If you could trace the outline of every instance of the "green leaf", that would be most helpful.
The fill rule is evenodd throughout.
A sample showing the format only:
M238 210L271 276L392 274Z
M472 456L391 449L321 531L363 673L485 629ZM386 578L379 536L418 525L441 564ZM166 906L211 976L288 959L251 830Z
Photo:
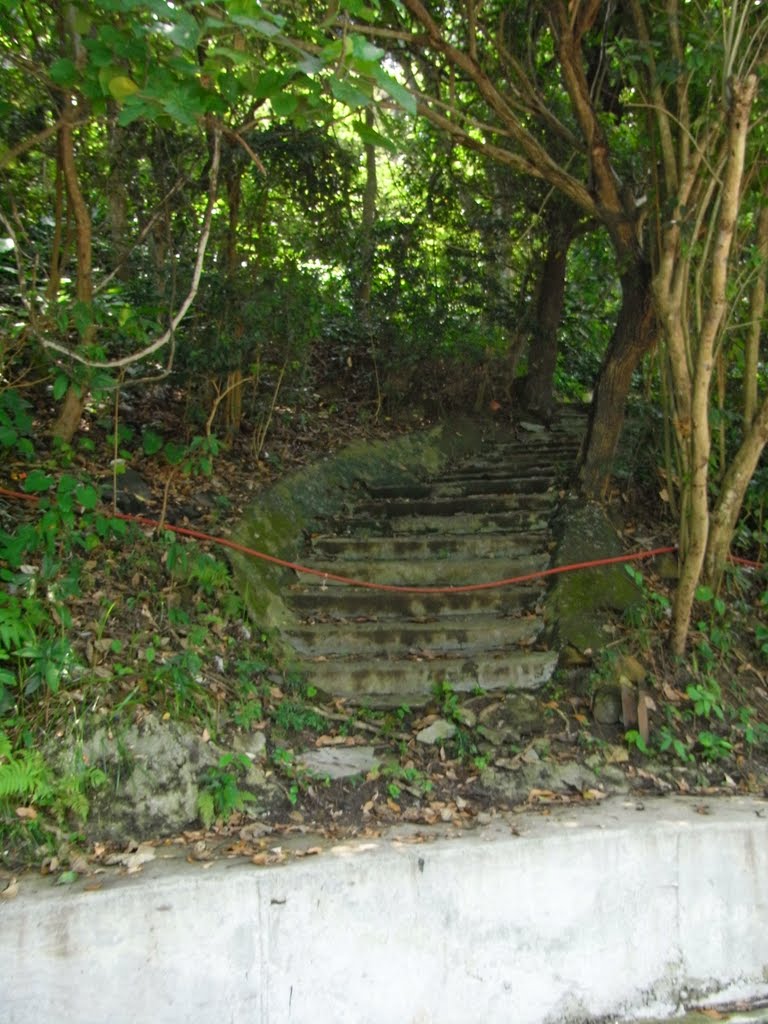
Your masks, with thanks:
M77 69L75 64L70 58L61 58L53 63L49 70L51 79L57 84L64 87L71 86L77 80Z
M84 508L88 510L93 510L97 506L99 499L98 493L94 487L90 485L79 485L75 491L75 496L78 503Z
M49 490L54 483L54 477L38 469L32 469L23 482L23 490L27 493L39 493Z
M139 87L130 77L123 75L118 75L111 78L108 83L108 89L113 98L119 102L122 102L130 96L139 91Z
M284 92L270 97L270 103L276 116L281 117L288 117L295 112L298 106L298 99L294 94Z
M398 151L398 147L390 140L365 124L359 123L353 127L363 143L384 148L394 153Z
M195 52L197 46L200 39L200 29L194 17L188 13L177 8L174 12L175 23L168 36L175 45L189 52Z
M696 588L695 597L697 601L704 602L708 602L712 600L714 596L714 592L711 587L705 585L701 585Z
M363 0L342 0L340 5L343 10L349 11L352 15L365 21L372 22L377 18L377 11L364 3Z
M250 28L259 34L269 38L271 38L279 34L284 23L284 19L276 15L272 16L272 20L269 21L264 18L256 18L248 16L230 14L229 17L232 23L244 27Z
M297 69L303 73L309 76L317 74L325 67L325 63L317 57L310 55L305 55L303 59L296 64Z
M145 454L149 456L157 454L161 449L163 445L163 438L155 431L149 429L144 432L142 439L142 446Z
M70 885L74 883L78 880L79 876L77 872L73 870L68 870L61 873L58 877L55 884L58 885Z
M140 118L146 118L150 120L155 120L160 112L158 105L143 98L136 96L127 97L123 106L118 115L118 124L124 128Z
M402 85L381 67L378 67L374 73L374 77L378 85L407 112L412 115L417 114L417 106L415 97Z
M376 46L362 36L355 34L352 38L352 52L354 57L363 61L377 63L383 58L385 51Z
M371 101L371 97L367 95L359 89L351 84L347 81L336 78L331 78L331 91L335 98L349 107L354 109L368 105Z
M183 459L187 451L185 446L172 442L167 442L164 447L164 454L170 465L178 465Z

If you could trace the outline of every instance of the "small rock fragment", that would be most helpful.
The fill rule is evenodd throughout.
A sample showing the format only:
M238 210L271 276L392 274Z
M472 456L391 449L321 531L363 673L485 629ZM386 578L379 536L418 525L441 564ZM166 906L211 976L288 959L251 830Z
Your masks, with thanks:
M416 740L422 744L432 745L455 736L457 728L456 724L443 719L438 719L416 734Z

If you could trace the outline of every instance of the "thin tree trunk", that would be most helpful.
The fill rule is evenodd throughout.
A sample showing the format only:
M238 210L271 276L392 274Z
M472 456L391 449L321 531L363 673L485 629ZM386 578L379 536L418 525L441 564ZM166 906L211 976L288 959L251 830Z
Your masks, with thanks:
M366 321L369 320L373 273L374 244L373 233L376 219L377 179L377 171L375 145L365 142L366 181L363 196L360 251L360 278L356 292L357 303ZM372 129L374 125L374 115L371 108L367 108L365 113L366 127Z
M751 480L768 439L768 396L766 396L759 411L753 418L750 429L744 438L723 479L719 495L711 516L705 559L705 576L715 586L719 585L747 488Z
M745 430L749 429L757 408L758 392L758 372L760 340L762 321L766 306L766 279L768 275L768 203L761 208L758 220L756 248L760 263L752 293L750 323L745 349L744 382L744 400L743 417Z
M623 425L626 401L630 390L633 374L643 357L652 349L658 335L652 299L650 267L646 264L637 263L621 277L622 303L615 329L604 358L594 395L587 433L582 451L579 478L582 491L588 499L602 501L607 494L612 469Z
M74 122L78 109L71 103L71 97L66 95L63 102L62 121L59 136L61 164L70 208L74 217L76 232L76 298L84 307L91 307L93 298L92 248L92 227L90 214L81 190L77 173L74 144ZM70 385L52 430L54 437L67 443L71 441L78 427L87 396L85 391ZM90 324L83 333L80 344L89 345L95 338L95 324Z
M547 251L540 279L535 330L530 342L528 370L523 386L522 403L524 408L547 419L551 416L553 404L553 380L557 362L558 346L557 334L561 323L564 303L568 249L574 234L573 225L559 219L550 226Z
M673 611L671 647L674 654L684 654L697 586L701 578L708 546L710 522L708 475L711 440L709 420L710 389L714 367L714 352L726 309L726 289L730 255L739 207L750 112L757 85L756 76L748 76L745 81L732 81L732 98L728 126L728 158L721 186L718 222L711 262L710 298L699 335L694 364L688 466L690 477L686 490L689 527L689 543L684 553Z

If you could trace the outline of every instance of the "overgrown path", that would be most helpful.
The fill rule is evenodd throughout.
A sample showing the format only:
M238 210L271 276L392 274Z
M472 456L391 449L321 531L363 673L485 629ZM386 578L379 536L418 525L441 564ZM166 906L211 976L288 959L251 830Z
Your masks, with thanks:
M377 706L424 704L436 685L447 684L455 691L537 689L551 677L559 655L543 640L542 581L452 593L451 589L510 578L548 568L552 546L551 519L574 463L587 419L582 407L561 406L551 429L526 421L488 435L480 451L434 479L418 484L373 487L344 514L328 522L324 531L312 537L304 561L330 574L387 585L442 588L442 592L414 593L360 588L321 577L302 577L288 598L299 623L289 637L309 682L324 692Z

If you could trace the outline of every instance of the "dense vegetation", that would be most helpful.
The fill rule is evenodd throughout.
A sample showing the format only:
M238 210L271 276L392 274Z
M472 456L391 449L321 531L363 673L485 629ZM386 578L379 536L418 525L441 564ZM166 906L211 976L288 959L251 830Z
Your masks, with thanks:
M110 610L93 592L96 566L118 568L127 541L136 545L138 591L171 594L167 620L187 638L203 621L222 641L244 614L220 561L191 553L179 540L149 541L109 513L131 460L153 459L168 496L238 454L275 471L273 439L311 435L318 423L378 431L459 410L524 410L547 421L556 400L591 398L592 413L576 486L593 501L613 498L617 450L627 407L637 410L644 437L630 472L635 495L676 534L681 561L667 641L675 656L687 652L696 599L719 600L729 553L764 557L768 396L765 363L768 256L768 18L763 0L648 3L423 3L418 0L340 0L332 4L115 0L0 1L0 431L6 488L39 497L37 510L6 501L0 507L0 769L6 769L0 797L24 793L44 802L53 792L33 736L59 689L75 685L93 700ZM157 700L194 708L199 656L190 640L152 676ZM135 648L108 640L133 693L132 659L154 664L162 641L136 601ZM61 808L82 809L82 775L56 785ZM78 671L77 627L89 614L87 672ZM245 667L225 699L248 704Z

